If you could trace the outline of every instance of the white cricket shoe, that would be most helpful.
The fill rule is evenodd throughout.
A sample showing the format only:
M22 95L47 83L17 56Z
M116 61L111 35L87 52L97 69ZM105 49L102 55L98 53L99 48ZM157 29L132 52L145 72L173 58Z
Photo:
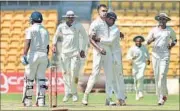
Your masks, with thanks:
M138 101L140 99L139 94L136 94L136 100Z
M76 94L75 93L72 97L73 102L77 102L78 100L78 95Z
M108 98L107 100L106 98L106 101L105 105L108 106L115 106L116 104L116 103L112 101L112 98Z
M138 95L140 97L138 98L143 98L143 93L140 91Z
M65 95L63 99L63 102L66 102L73 96L70 94L66 95Z
M158 102L158 105L164 105L165 101L161 98Z
M84 105L88 105L88 97L89 95L88 94L84 94L82 101L83 106Z

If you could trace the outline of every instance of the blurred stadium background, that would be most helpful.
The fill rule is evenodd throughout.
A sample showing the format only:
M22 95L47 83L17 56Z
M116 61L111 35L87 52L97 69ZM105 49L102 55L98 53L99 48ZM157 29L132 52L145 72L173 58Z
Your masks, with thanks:
M3 86L6 79L12 82L17 83L20 81L22 84L23 78L19 79L18 80L19 76L15 74L21 74L23 77L24 67L20 62L20 58L23 51L24 44L25 30L29 25L29 18L31 13L36 10L42 12L44 19L43 23L45 27L46 27L50 34L50 45L52 45L52 39L54 34L56 30L57 25L63 21L61 16L65 14L67 10L73 10L79 17L77 20L81 22L84 26L87 31L92 20L93 20L97 17L97 13L96 6L101 3L105 4L118 15L118 19L116 23L121 31L125 35L125 39L120 42L122 50L123 62L123 70L125 79L126 87L126 92L133 92L133 81L131 69L131 63L127 61L125 57L127 50L130 46L134 44L132 38L137 35L142 35L146 37L151 28L158 23L153 18L160 12L164 12L168 14L172 20L168 24L175 30L177 37L178 41L175 47L171 51L170 63L169 67L168 78L168 88L170 93L174 93L179 94L179 74L180 69L179 65L180 61L179 48L180 36L180 14L179 10L180 2L174 1L147 1L136 2L132 1L110 1L76 1L72 2L68 1L1 1L1 6L0 17L1 21L0 26L0 61L1 65L0 69L1 75L1 85ZM82 60L82 72L80 75L79 90L83 91L87 81L88 77L91 73L92 67L92 46L89 46L87 53L86 60ZM145 92L155 92L154 78L151 64L150 66L147 66L145 74ZM95 86L94 91L104 91L104 82L105 78L102 70L99 80ZM148 47L151 56L152 45ZM14 78L8 79L12 74ZM7 91L4 93L15 93L13 92ZM18 88L22 91L22 89L16 84ZM52 53L51 51L49 57L51 57ZM6 84L10 86L10 83ZM59 43L59 48L61 45Z

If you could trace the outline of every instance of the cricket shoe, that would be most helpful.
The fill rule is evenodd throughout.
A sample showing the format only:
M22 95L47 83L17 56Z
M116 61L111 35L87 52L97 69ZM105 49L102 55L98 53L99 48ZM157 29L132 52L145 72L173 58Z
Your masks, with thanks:
M72 97L73 102L77 102L78 100L78 95L76 94L75 93Z
M167 97L165 96L163 96L163 100L166 102L167 101Z
M144 97L142 92L139 92L138 96L140 97L138 98L143 98Z
M165 101L161 98L158 102L158 104L159 106L164 105Z
M106 98L106 102L105 105L108 106L116 106L116 103L112 101L112 98L108 98L107 100Z
M72 94L67 94L69 95L65 95L63 98L63 102L67 102L72 96Z
M88 97L89 95L88 94L84 94L82 101L83 106L84 105L88 105Z
M125 100L120 99L117 101L117 105L124 106L126 106L126 104Z
M25 99L24 103L23 104L24 107L31 107L32 105L32 100Z

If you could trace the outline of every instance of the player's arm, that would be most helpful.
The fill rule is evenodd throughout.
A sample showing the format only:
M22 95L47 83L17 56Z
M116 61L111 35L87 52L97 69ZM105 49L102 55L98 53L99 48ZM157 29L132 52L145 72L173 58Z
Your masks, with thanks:
M106 53L106 51L97 44L97 43L91 38L96 37L96 30L98 30L98 23L95 21L93 21L90 26L89 31L89 40L91 45L92 43L92 46L98 50L101 54L105 55Z
M145 44L150 45L154 40L155 42L154 33L153 35L153 30L151 30L148 35L147 38L146 42L145 43Z
M114 34L110 35L112 36L107 39L103 38L100 39L100 43L102 43L108 45L112 45L112 44L116 39L116 38L120 37L120 32L118 30L110 32Z
M87 46L88 42L88 36L85 29L84 28L81 24L79 24L79 28L80 34L81 34L83 38L82 47L81 48L83 49L80 49L80 55L83 59L85 56L85 50Z
M146 62L148 66L150 63L150 58L149 53L146 47L144 45L145 52Z
M102 55L106 55L106 51L102 48L93 40L91 36L89 38L90 43L93 45L94 49L95 47Z
M132 46L128 51L126 56L127 60L133 60L133 57Z
M52 41L53 42L52 46L52 50L55 54L56 50L56 47L58 38L62 36L61 29L61 25L59 25L56 30L55 34Z
M25 43L23 56L24 54L26 57L29 50L31 42L31 39L25 39Z
M171 34L170 39L171 37L171 42L168 46L168 49L170 49L175 46L177 42L176 35L176 34L172 28L171 30Z
M31 42L31 34L30 30L26 30L26 35L25 39L24 50L22 58L21 56L21 61L23 65L25 65L29 64L27 58L27 54L29 50Z

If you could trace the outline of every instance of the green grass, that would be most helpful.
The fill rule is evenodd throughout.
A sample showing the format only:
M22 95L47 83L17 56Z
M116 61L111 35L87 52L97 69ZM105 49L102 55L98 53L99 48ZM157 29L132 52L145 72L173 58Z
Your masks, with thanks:
M168 99L164 106L157 106L157 96L156 98L155 94L145 94L143 99L139 101L136 101L135 98L135 94L131 93L128 93L127 97L128 97L126 101L127 105L128 106L106 106L104 105L105 101L105 94L103 93L91 93L90 97L89 98L89 105L87 106L82 105L81 102L81 101L83 94L79 94L79 101L74 103L70 98L69 102L65 103L62 102L63 95L62 94L58 96L58 107L56 108L42 107L34 107L36 106L30 107L23 107L21 103L21 99L22 95L20 94L1 94L1 110L48 110L59 109L78 110L172 110L179 110L179 95L170 95L169 94ZM48 96L47 98L47 106L48 104ZM115 100L115 98L113 95L113 99ZM34 103L34 99L33 97L33 101Z

